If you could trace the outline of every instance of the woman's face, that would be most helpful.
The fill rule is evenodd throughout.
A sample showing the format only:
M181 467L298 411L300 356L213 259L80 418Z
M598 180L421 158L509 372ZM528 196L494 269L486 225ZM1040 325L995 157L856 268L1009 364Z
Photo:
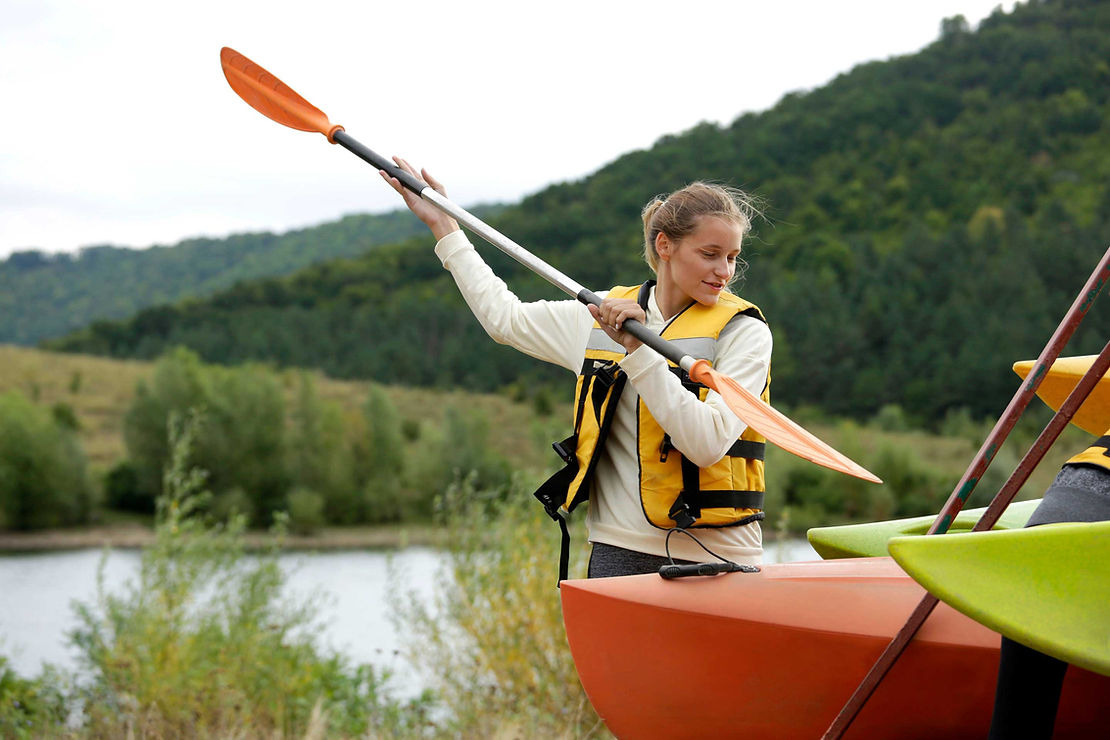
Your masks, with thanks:
M678 242L673 242L663 233L658 236L656 244L660 259L669 265L667 272L674 285L682 294L699 303L708 306L715 305L721 292L732 278L741 249L742 231L737 223L714 216L703 216L698 219L696 229Z

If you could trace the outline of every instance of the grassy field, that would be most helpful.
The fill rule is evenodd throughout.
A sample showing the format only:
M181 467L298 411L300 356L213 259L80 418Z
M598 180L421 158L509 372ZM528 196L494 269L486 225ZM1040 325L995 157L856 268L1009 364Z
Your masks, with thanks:
M43 406L66 403L73 409L80 424L80 438L94 472L103 472L126 456L122 431L124 415L131 403L138 383L150 375L155 365L150 362L120 360L84 355L57 353L10 345L0 345L0 393L16 390ZM555 458L549 447L550 442L563 436L570 421L569 410L557 409L551 418L536 420L530 404L517 402L506 396L396 387L388 389L402 419L440 423L447 408L454 407L483 413L489 422L489 440L516 466L526 469L542 469ZM344 408L357 409L365 402L370 384L366 382L338 381L312 371L321 397L338 402ZM297 371L282 373L290 400L297 387Z
M0 344L0 393L16 390L45 407L63 402L72 408L80 425L80 434L94 477L102 474L126 456L122 430L124 417L139 383L153 372L153 363L49 352ZM570 423L569 397L548 416L537 416L530 401L521 402L505 394L478 394L459 391L441 391L394 386L387 389L402 419L437 425L450 407L483 414L488 421L489 441L516 469L534 471L551 469L555 461L549 442L564 437ZM947 436L875 423L860 424L823 418L799 409L794 417L816 435L868 466L885 446L909 450L913 456L954 486L985 438L994 420L970 422L946 430ZM1050 416L1037 400L998 455L987 479L979 486L969 505L985 506ZM1070 427L1025 486L1019 498L1037 498L1066 458L1089 443L1091 436ZM338 381L313 372L320 395L351 411L361 407L371 386L368 382ZM786 464L774 456L768 470L768 491L775 487ZM281 373L290 400L298 387L298 370ZM775 531L776 512L768 511L768 533ZM120 524L109 516L106 523Z

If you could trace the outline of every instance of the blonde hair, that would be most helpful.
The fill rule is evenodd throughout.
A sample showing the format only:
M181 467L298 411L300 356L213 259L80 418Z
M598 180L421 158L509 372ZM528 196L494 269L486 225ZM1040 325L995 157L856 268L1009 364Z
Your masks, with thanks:
M757 200L739 189L701 181L696 181L666 196L658 196L646 205L642 212L644 228L644 257L653 272L658 272L659 258L656 248L656 238L661 232L676 244L690 234L698 227L698 219L704 216L714 216L738 224L742 237L750 231L753 218L760 213ZM742 271L743 261L738 259L737 276Z

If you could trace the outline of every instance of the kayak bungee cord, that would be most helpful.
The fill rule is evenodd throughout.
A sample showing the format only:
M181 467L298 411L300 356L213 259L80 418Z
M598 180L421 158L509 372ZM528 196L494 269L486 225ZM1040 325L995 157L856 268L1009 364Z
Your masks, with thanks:
M327 116L266 70L232 49L221 48L221 65L228 83L241 98L257 111L277 122L297 130L322 133L332 144L338 144L391 177L541 277L584 304L601 305L601 298L452 202L424 182L363 145L347 134L342 126L330 123ZM642 342L687 372L691 378L718 393L729 407L746 425L786 451L820 465L871 482L882 483L878 477L816 437L743 387L733 379L713 369L708 361L692 357L639 322L627 320L622 327Z

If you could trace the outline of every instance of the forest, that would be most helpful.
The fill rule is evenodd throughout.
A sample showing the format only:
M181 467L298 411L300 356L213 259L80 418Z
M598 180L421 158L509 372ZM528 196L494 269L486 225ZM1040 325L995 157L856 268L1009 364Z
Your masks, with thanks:
M734 290L761 306L775 332L772 393L775 404L815 406L828 413L864 418L890 404L899 404L916 424L935 425L953 410L966 409L975 417L997 414L1014 390L1011 362L1036 356L1105 248L1110 227L1110 128L1106 124L1110 94L1110 6L1090 0L1020 3L1011 13L997 11L972 30L961 16L946 21L937 40L916 54L861 65L818 89L790 94L769 110L663 137L649 149L627 153L580 181L554 184L488 217L489 223L585 285L599 290L649 277L640 255L640 207L653 196L699 178L740 186L763 200L765 215L745 244L746 275ZM243 281L210 297L152 306L123 321L100 321L43 344L50 349L152 359L174 346L187 346L209 363L253 361L320 369L332 376L491 391L516 384L535 389L560 382L555 370L488 342L431 251L431 237L419 235L283 275ZM486 247L485 256L518 294L527 299L562 297L515 263ZM1110 328L1110 313L1096 308L1068 351L1077 354L1097 351Z

